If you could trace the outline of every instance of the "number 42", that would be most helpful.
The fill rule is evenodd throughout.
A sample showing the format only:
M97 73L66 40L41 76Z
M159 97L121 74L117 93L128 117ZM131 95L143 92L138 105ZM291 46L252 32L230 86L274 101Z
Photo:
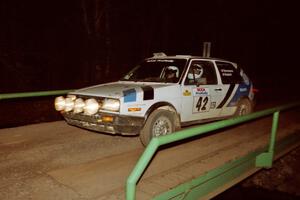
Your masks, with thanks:
M208 109L207 105L209 98L207 96L203 97L201 95L201 98L200 96L196 105L197 110L201 112L202 111L206 111Z

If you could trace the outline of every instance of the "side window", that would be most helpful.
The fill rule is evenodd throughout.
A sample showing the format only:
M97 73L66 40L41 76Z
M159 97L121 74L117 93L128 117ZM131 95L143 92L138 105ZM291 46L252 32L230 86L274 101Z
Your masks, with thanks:
M221 62L216 62L217 67L219 71L222 81L223 84L238 84L243 82L243 80L239 73L239 69L238 71L231 63Z
M166 81L168 82L172 82L174 83L178 82L179 78L179 70L177 66L168 66L164 67L161 73L160 77Z
M185 83L187 85L206 85L217 84L217 79L215 69L213 63L209 61L192 61L191 65L189 69L188 74L186 78Z

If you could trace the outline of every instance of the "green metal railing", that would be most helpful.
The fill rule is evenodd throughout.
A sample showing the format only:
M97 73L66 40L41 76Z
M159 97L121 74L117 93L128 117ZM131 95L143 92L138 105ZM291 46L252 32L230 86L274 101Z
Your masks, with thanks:
M267 152L264 152L255 157L255 165L258 167L271 167L273 162L275 142L277 129L278 125L279 116L279 112L285 110L295 107L300 105L300 101L295 103L289 104L257 112L244 116L220 121L191 128L176 132L172 134L153 138L148 145L127 180L126 187L126 200L134 200L136 193L136 184L151 161L152 158L160 146L185 139L200 135L216 130L247 122L256 119L264 117L273 114L272 128L270 136L270 140L269 145ZM53 91L23 92L21 93L12 93L0 94L0 100L6 99L10 99L30 97L50 96L57 95L63 95L74 90L55 90ZM245 158L240 159L235 162L244 162ZM256 156L253 153L247 157ZM201 181L201 177L195 181ZM225 168L228 166L224 165L224 166L220 168ZM212 174L215 173L213 169Z
M0 94L0 100L7 99L23 98L28 97L34 97L47 96L60 95L65 94L74 90L53 90L51 91L44 91L30 92L14 93L10 93Z
M269 147L267 151L257 156L254 164L258 167L271 167L272 165L276 135L278 125L279 113L281 111L289 109L300 105L300 101L295 103L289 104L257 112L237 118L233 118L199 126L191 128L176 132L172 134L153 138L152 139L146 148L127 180L126 187L126 200L134 200L136 195L136 186L138 181L151 161L152 158L160 146L171 143L177 141L189 138L207 133L212 131L246 122L273 114L272 129L271 131Z

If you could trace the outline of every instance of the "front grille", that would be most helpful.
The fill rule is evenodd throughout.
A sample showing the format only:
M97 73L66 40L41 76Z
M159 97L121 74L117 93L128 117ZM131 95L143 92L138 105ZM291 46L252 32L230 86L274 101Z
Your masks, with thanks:
M98 120L101 119L101 115L100 114L90 115L92 116L86 115L85 115L82 113L76 113L76 114L72 112L66 112L68 113L64 113L63 115L68 118L76 120L89 122L92 123L98 123Z

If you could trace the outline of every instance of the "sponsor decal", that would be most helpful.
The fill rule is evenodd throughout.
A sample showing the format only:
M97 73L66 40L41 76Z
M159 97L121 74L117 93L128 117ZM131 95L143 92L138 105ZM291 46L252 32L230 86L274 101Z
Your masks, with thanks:
M135 89L131 89L123 91L124 99L124 103L133 102L137 101L136 100L136 93Z
M245 92L249 89L247 88L240 88L239 91L241 92Z
M199 87L194 89L193 90L193 96L200 96L205 95L203 96L208 95L209 95L209 89L207 88L203 88Z
M185 90L183 93L183 96L191 96L191 92L189 90Z
M173 63L174 61L175 60L167 59L150 59L146 61L149 62L169 62Z
M216 107L216 102L211 102L210 108L213 109Z
M232 76L232 75L234 71L230 69L221 69L222 76Z

